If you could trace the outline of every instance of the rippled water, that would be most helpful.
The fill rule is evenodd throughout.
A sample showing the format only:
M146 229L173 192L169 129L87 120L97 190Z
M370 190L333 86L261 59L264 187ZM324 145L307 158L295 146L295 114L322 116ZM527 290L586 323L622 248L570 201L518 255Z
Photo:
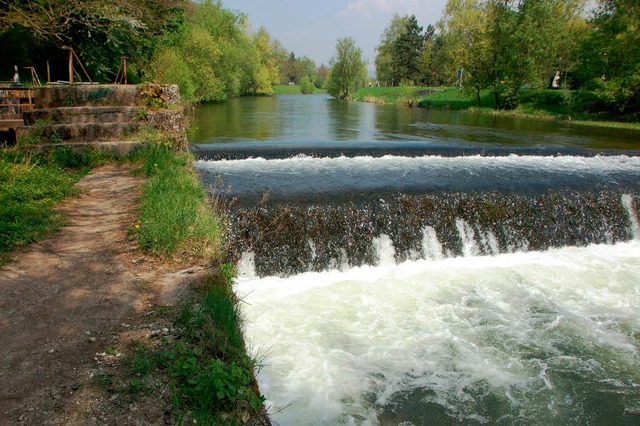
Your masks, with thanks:
M253 354L263 365L257 377L274 422L281 425L572 424L640 424L640 227L638 217L640 186L639 132L575 126L566 122L541 121L338 102L319 96L285 96L240 100L198 108L190 138L199 160L195 166L212 193L227 200L231 229L227 245L241 273L235 286L246 318L245 333Z

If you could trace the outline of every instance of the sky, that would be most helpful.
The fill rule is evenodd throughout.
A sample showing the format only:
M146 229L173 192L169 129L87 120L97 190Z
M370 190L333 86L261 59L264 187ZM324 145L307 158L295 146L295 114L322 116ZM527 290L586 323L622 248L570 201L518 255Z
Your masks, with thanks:
M375 59L375 48L379 43L382 32L389 24L394 14L407 15L415 14L420 25L425 27L429 24L435 24L441 17L447 0L317 0L313 1L303 0L221 0L225 8L244 13L248 16L251 26L255 31L264 26L271 36L280 41L284 48L295 53L297 57L307 56L319 65L328 64L330 59L335 53L335 46L338 39L351 36L363 53L363 58L369 62L370 69Z

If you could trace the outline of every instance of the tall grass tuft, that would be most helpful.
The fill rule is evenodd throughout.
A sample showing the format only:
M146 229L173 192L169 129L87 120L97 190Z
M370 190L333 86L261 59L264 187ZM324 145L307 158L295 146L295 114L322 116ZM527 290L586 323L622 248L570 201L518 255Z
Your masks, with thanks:
M141 200L139 221L135 226L141 247L157 255L168 256L175 254L183 258L192 256L210 258L215 258L221 251L221 221L212 212L212 207L202 186L189 166L194 159L187 153L178 154L164 145L154 144L146 148L143 154L145 162L141 169L149 178L143 189Z

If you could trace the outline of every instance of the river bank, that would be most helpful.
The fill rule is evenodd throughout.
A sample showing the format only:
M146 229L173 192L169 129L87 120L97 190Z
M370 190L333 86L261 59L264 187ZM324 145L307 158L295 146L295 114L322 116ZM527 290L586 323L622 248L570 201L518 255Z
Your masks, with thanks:
M221 264L221 224L191 168L192 159L189 154L177 154L161 145L154 145L121 157L90 150L75 153L63 147L42 154L5 148L0 153L2 188L2 234L15 231L2 248L4 266L0 267L0 288L3 308L0 320L5 364L2 370L0 412L9 422L31 424L113 424L123 422L161 424L195 420L200 424L268 424L253 374L254 361L247 357L237 314L237 300L228 287L234 272L230 265Z
M441 109L472 112L492 115L569 121L573 124L626 129L640 129L638 121L628 117L618 117L602 112L604 101L593 92L587 91L547 90L524 90L520 96L516 108L508 110L495 110L495 101L492 93L488 90L481 91L479 95L474 91L451 88L407 87L370 87L360 89L351 95L350 100L354 101L384 104L392 104L429 109Z

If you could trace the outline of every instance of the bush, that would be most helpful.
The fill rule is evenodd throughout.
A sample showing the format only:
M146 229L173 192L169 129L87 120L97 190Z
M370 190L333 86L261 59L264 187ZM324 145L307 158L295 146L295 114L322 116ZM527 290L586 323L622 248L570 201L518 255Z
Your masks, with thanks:
M314 93L314 86L311 82L308 76L303 76L300 82L300 89L303 95L304 94L310 94Z

